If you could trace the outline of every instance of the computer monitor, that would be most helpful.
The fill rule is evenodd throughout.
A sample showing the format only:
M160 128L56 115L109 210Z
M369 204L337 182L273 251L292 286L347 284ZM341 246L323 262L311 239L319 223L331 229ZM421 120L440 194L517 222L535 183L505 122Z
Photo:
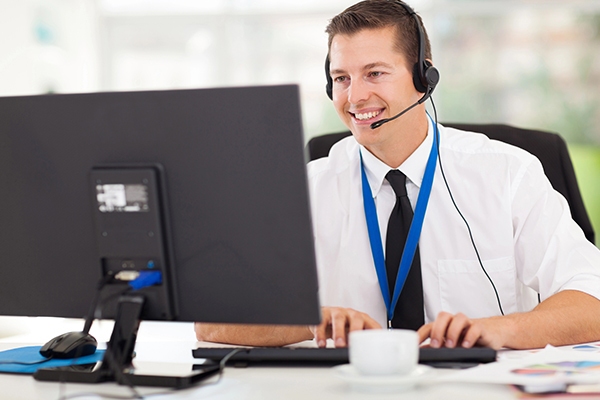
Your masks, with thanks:
M117 318L118 300L128 282L148 273L159 281L132 293L144 300L139 310L118 318L258 324L317 324L320 318L318 288L308 196L298 87L294 85L274 86L33 96L0 98L0 266L0 315L85 317L100 281L104 280L99 302L103 317ZM132 347L125 350L124 363L128 362Z

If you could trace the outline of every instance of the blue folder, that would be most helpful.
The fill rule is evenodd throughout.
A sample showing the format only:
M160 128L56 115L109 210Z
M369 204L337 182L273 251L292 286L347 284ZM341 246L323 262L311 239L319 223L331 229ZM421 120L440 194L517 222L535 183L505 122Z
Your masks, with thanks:
M8 350L0 352L0 373L34 374L39 368L45 368L86 364L90 364L102 360L105 350L97 350L94 354L73 359L47 359L39 354L40 346L28 346Z

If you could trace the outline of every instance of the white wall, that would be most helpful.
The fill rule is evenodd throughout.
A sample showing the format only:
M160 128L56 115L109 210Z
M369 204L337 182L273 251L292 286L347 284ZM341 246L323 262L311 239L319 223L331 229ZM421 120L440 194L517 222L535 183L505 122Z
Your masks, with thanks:
M323 60L327 50L324 29L329 19L356 0L211 0L0 0L0 95L117 90L166 89L286 83L299 83L301 91L306 137L344 129L324 93ZM569 141L600 144L600 0L562 2L517 0L494 0L408 0L423 17L432 42L435 63L443 76L434 96L441 121L480 122L499 122L560 132Z
M94 91L99 89L99 73L97 31L97 14L94 0L0 0L0 68L0 96L38 94L52 92L71 92Z

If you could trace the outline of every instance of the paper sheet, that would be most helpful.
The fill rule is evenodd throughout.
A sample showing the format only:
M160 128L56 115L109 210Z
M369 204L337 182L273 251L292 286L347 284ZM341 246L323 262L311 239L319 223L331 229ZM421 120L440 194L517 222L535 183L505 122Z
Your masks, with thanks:
M500 361L482 365L442 376L438 381L449 382L467 382L524 385L544 385L559 382L570 384L600 384L600 343L592 344L559 348L548 346L544 349L527 353L518 353L518 357L514 358L506 356L500 357Z

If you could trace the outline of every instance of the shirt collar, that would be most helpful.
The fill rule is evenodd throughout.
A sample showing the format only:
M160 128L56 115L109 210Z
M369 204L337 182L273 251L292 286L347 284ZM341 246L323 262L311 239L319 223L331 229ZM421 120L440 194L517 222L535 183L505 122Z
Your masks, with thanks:
M433 125L429 116L428 118L428 129L426 138L419 146L397 169L404 173L410 181L420 188L431 148L433 139ZM360 145L360 149L363 159L366 174L374 199L378 194L386 175L391 168L368 151L364 146Z

